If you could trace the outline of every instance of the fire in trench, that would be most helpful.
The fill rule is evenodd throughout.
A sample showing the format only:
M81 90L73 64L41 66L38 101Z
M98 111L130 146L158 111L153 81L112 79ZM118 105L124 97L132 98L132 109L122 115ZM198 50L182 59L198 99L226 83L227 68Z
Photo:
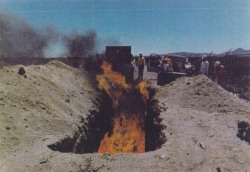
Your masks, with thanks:
M145 122L146 110L147 102L149 95L146 82L141 82L135 85L131 85L126 83L124 76L119 73L112 70L112 66L108 62L104 62L101 67L103 71L103 74L97 75L98 87L106 92L112 100L112 108L114 113L112 114L111 129L106 133L101 141L99 146L98 153L108 153L112 154L121 153L140 153L145 152Z

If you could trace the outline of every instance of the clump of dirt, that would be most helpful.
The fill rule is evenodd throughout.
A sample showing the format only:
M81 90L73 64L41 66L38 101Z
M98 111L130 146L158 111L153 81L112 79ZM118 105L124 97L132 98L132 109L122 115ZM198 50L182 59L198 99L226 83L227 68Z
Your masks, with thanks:
M18 71L19 76L20 75L24 75L25 73L25 69L22 67L20 67Z

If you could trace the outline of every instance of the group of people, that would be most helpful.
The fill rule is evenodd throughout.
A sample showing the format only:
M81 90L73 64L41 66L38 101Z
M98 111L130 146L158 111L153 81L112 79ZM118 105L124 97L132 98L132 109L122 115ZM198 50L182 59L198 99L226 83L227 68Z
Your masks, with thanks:
M225 68L219 61L216 61L214 64L214 69L212 79L214 82L218 83L225 74L226 73ZM138 67L138 80L143 80L143 76L145 63L145 58L141 55L143 54L139 54L139 57L137 61L135 61L134 59L133 64ZM161 60L161 63L163 70L173 71L173 64L172 59L167 56L163 56ZM207 60L207 56L205 55L203 55L201 59L202 60L201 62L200 69L199 73L208 76L209 72L209 63Z
M220 82L221 79L225 74L226 73L225 68L219 61L216 61L214 64L214 69L213 73L212 80L217 83ZM209 68L209 63L206 58L207 58L206 55L203 55L202 58L201 66L200 67L200 72L198 73L206 75L208 76Z
M136 79L140 80L143 80L144 67L146 63L145 62L145 58L141 55L143 54L139 54L139 57L137 61L135 61L135 58L133 62L132 61L133 65L138 67L138 78ZM163 56L160 60L161 61L160 63L162 66L163 70L169 71L173 71L173 64L172 59L167 56Z

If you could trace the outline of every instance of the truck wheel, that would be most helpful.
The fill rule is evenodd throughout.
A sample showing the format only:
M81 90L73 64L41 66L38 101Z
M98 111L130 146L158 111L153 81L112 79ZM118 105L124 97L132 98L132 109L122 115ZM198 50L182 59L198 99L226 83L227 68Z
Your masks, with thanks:
M163 84L163 79L160 73L158 73L157 78L157 85L158 85L162 86Z
M185 73L187 73L187 76L192 76L193 74L194 73L190 70L189 70Z

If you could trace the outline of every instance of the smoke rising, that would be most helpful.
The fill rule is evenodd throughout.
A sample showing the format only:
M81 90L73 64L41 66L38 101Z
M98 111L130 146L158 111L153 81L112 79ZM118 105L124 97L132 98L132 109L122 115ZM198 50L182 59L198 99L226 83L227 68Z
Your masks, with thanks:
M67 47L69 51L69 55L75 57L85 57L90 55L93 54L96 47L96 34L94 31L90 31L85 35L77 34L73 35L67 39Z
M62 56L79 57L86 57L96 52L96 38L97 36L95 31L90 31L85 34L79 34L64 35L60 33L52 27L43 28L42 30L35 29L26 22L18 17L8 13L4 12L0 12L0 58L3 57L13 58L20 57L58 57Z
M0 12L0 56L3 57L15 57L28 56L32 56L36 57L38 56L42 56L42 50L46 47L47 43L47 40L39 34L36 30L32 28L24 21L19 20L18 18L12 15L6 13Z

